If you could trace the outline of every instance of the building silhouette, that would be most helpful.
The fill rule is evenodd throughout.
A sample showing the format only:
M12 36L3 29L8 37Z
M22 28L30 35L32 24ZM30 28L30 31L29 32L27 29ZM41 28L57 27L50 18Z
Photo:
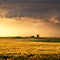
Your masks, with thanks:
M39 38L39 35L37 33L37 38Z

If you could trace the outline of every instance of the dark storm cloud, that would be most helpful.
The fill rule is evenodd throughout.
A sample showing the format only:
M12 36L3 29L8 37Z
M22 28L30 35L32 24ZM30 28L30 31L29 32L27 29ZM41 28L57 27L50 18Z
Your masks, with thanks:
M4 1L60 1L60 0L1 0Z
M7 1L5 2L0 3L0 8L6 10L7 12L5 15L6 18L21 17L26 17L33 18L37 18L41 19L46 22L50 22L51 20L49 19L54 18L56 21L57 19L60 23L60 2L40 2L42 1L38 2L34 2L36 1L30 2L32 1L28 2L27 1L25 2L21 2L17 1L17 2L14 1L8 2Z

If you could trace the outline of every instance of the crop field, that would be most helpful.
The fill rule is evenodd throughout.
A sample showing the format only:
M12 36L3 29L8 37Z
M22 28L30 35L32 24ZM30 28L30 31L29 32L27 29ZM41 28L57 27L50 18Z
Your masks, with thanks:
M9 38L5 38L7 39L0 39L0 60L59 60L60 58L60 39L56 39L58 40L55 39L51 39L53 40L49 39L43 39L29 38L15 39Z

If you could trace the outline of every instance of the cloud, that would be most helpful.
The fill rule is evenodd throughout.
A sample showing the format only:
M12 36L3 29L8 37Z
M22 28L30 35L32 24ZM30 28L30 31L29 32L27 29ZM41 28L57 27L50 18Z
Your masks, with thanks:
M6 3L8 2L4 2L0 3L0 8L4 10L6 10L6 12L5 17L8 18L12 18L16 17L14 18L19 17L17 18L23 17L27 17L37 19L37 18L44 21L45 22L53 22L54 20L54 22L58 20L57 24L59 22L60 24L60 2L56 1L58 2L22 2L16 1L18 2L12 1L10 2ZM54 18L53 19L53 20L50 19ZM21 19L20 18L20 20L21 20ZM36 20L35 21L36 23Z
M1 0L4 1L60 1L60 0Z
M55 23L58 25L60 25L60 23Z

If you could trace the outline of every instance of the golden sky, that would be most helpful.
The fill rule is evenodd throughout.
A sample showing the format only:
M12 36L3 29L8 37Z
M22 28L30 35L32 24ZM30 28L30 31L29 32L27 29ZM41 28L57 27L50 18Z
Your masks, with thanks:
M29 36L34 36L32 35L36 36L38 34L42 37L60 37L60 7L59 9L60 5L60 2L33 2L35 1L31 2L26 2L28 1L25 2L21 1L23 2L17 1L9 1L11 2L7 1L6 2L4 1L0 1L0 36L24 36L22 37Z

